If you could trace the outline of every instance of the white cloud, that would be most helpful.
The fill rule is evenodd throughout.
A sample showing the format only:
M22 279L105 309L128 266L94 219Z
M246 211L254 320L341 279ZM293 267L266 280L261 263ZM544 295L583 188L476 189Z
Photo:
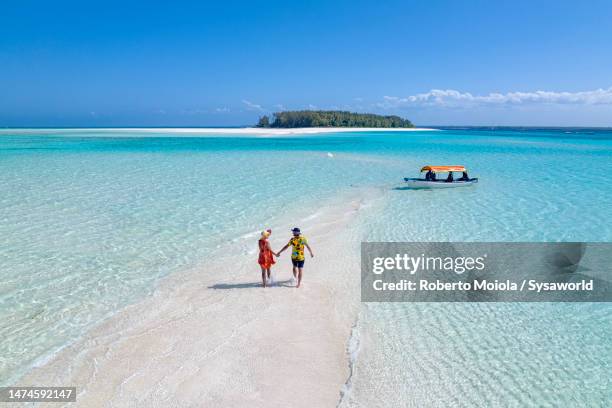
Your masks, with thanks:
M226 113L230 112L230 108L226 107L219 107L215 109L215 113Z
M242 103L246 105L246 109L252 111L257 111L261 112L264 111L264 110L261 105L253 103L247 100L244 100L243 98Z
M568 104L595 105L612 104L612 87L605 89L598 89L590 91L570 92L541 91L525 92L491 93L484 95L474 95L468 92L462 92L450 89L444 90L434 89L428 92L412 95L406 97L386 96L376 105L381 108L393 108L417 106L459 107L481 105L488 106L510 104Z

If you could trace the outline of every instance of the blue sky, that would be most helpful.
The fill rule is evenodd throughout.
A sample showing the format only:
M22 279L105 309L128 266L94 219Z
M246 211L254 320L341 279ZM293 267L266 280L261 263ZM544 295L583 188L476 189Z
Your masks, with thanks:
M285 1L85 2L38 2L18 1L4 2L0 16L0 126L199 126L246 125L254 123L259 115L285 109L337 109L397 114L422 125L533 125L612 126L612 1L392 1L366 2L353 0L294 2Z

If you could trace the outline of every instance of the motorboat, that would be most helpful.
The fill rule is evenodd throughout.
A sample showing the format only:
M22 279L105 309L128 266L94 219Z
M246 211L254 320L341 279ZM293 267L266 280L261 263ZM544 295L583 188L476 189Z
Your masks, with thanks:
M470 178L465 167L460 165L448 166L432 166L428 165L421 168L420 173L426 172L425 178L403 178L410 188L447 188L471 186L478 183L478 178ZM461 173L461 177L455 178L454 173ZM440 173L446 174L446 177L439 177Z

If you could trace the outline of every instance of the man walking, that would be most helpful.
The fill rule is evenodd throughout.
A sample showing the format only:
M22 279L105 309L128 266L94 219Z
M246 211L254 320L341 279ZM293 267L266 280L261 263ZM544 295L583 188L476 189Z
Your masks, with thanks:
M285 246L278 252L277 256L280 256L281 253L290 246L292 246L292 253L291 257L293 266L293 277L297 279L296 289L300 287L305 258L304 253L304 249L306 246L312 259L314 256L313 252L307 241L306 237L302 236L299 228L296 227L292 229L293 236Z

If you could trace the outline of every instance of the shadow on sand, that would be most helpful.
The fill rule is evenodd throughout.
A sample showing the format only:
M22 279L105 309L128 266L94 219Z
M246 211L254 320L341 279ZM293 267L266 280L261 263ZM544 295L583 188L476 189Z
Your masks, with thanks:
M220 283L207 287L210 289L216 289L214 290L221 289L221 290L228 289L238 289L257 288L261 288L262 286L261 280L257 282L241 283ZM276 281L269 287L277 287L275 286L284 287L294 287L294 284L291 283L291 280L286 280L282 281Z

